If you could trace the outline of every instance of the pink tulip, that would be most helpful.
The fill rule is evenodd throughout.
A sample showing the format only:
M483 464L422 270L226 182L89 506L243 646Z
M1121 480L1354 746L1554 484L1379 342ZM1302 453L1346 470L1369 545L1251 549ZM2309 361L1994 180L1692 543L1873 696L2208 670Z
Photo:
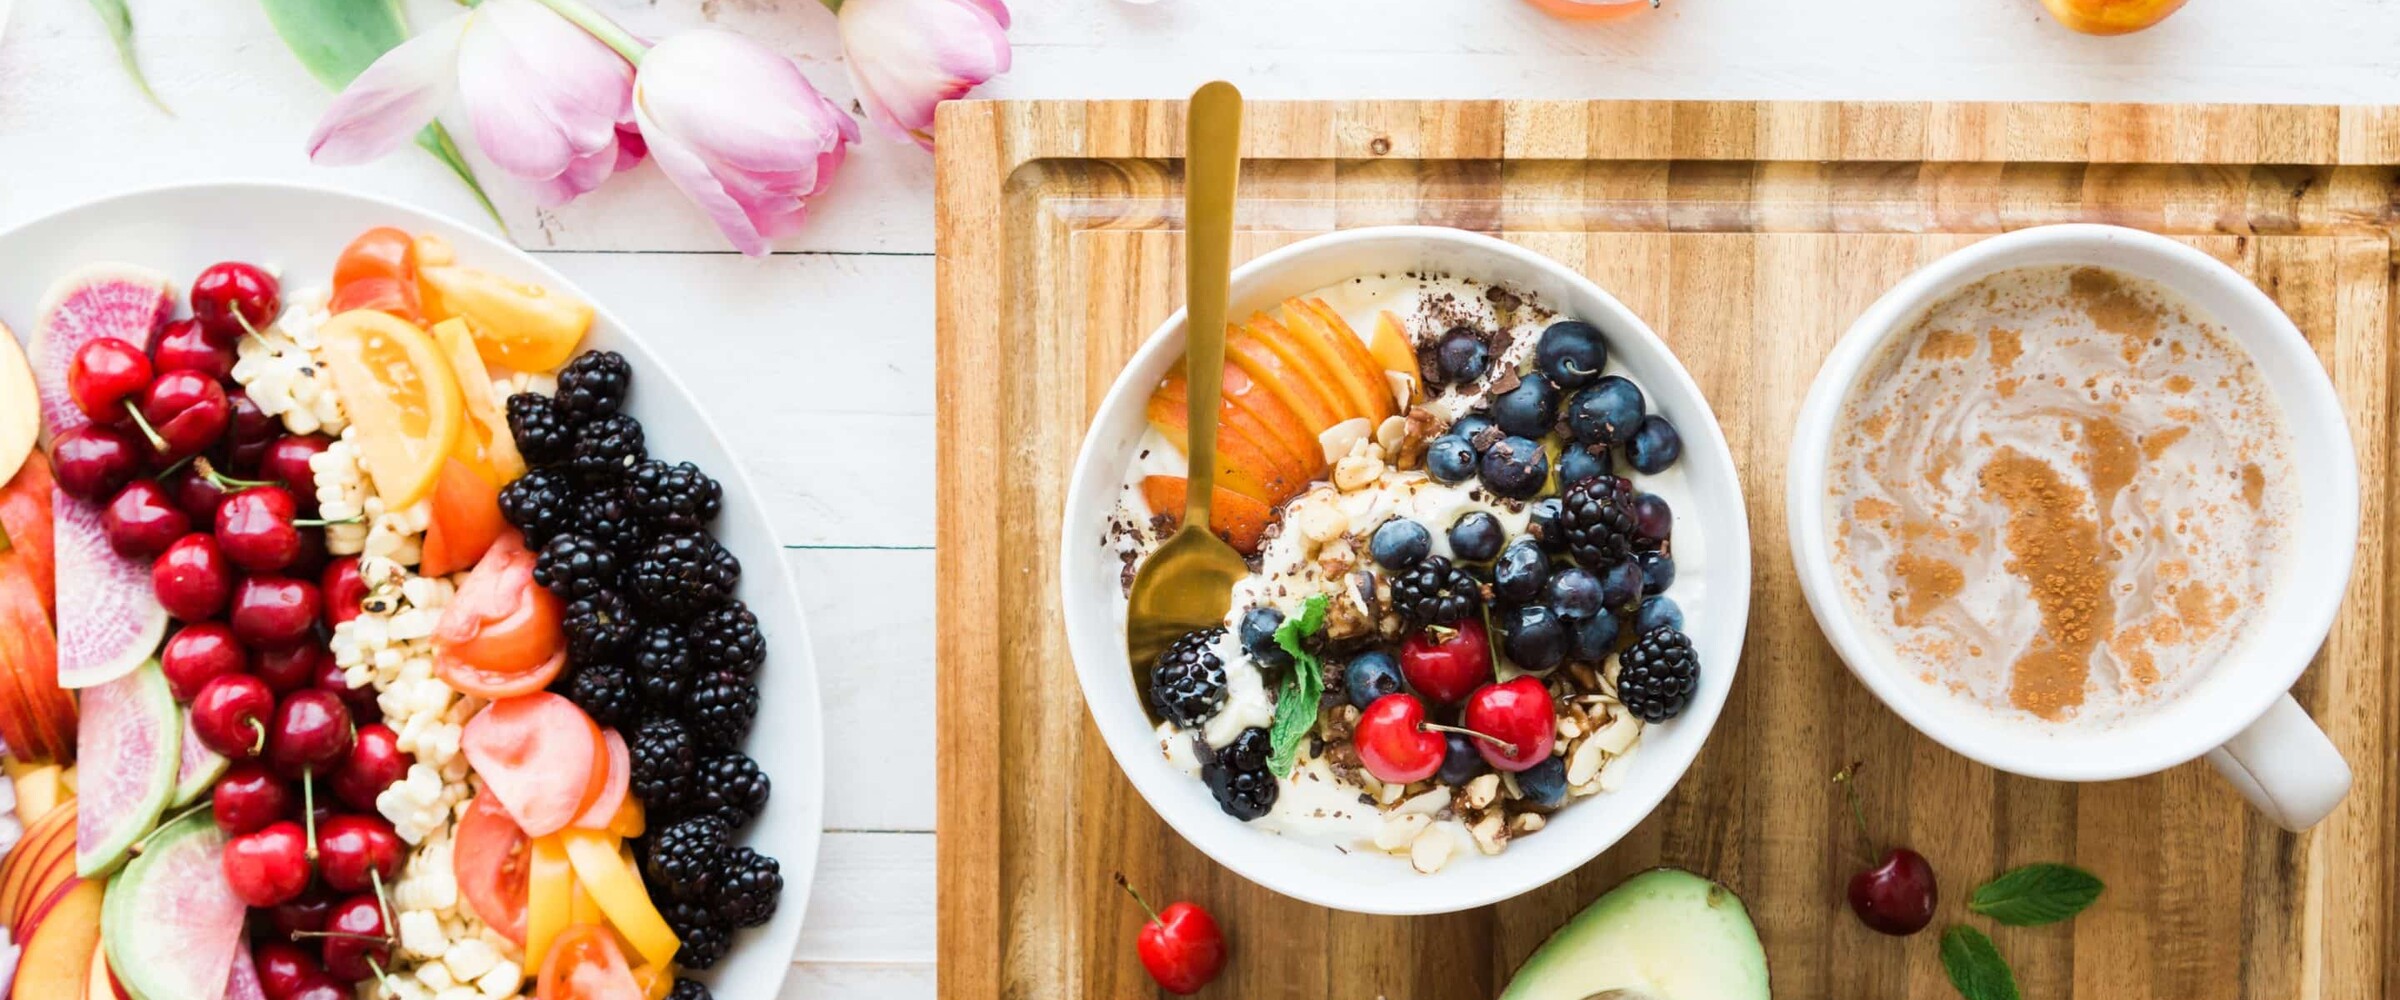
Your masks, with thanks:
M641 160L644 145L632 131L633 68L625 57L537 0L490 0L434 26L383 55L338 95L308 141L313 162L341 165L373 160L403 146L446 107L454 94L462 100L480 150L501 170L530 184L543 206L555 206L574 199Z
M642 138L670 180L703 209L734 246L750 256L767 253L771 239L793 233L805 219L807 202L830 183L859 132L856 121L820 94L791 59L734 33L705 29L686 32L661 41L644 57L636 82L633 108Z
M1006 35L1010 15L1002 0L840 0L837 11L840 35L857 96L873 121L894 135L931 150L935 108L941 102L963 96L967 91L1009 68L1012 54Z

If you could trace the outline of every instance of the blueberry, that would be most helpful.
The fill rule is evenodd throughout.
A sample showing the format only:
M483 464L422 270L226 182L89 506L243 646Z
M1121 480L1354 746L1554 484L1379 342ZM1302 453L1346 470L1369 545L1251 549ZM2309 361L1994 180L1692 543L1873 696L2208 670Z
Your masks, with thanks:
M1606 346L1599 331L1590 324L1573 320L1556 322L1544 330L1536 344L1535 367L1561 388L1574 388L1586 385L1598 376L1606 361Z
M1255 661L1264 666L1276 668L1286 668L1292 664L1292 657L1274 640L1275 633L1284 621L1284 616L1274 608L1259 605L1246 611L1239 625L1239 638L1243 649Z
M1563 500L1558 497L1547 497L1536 501L1529 506L1528 533L1545 548L1551 551L1562 551L1564 547L1564 536L1561 520L1563 513Z
M1437 481L1450 484L1461 483L1475 474L1479 456L1467 440L1454 435L1445 435L1430 443L1425 460L1428 474Z
M1505 540L1505 532L1497 518L1488 511L1472 511L1458 518L1448 530L1448 539L1454 560L1468 562L1481 562L1490 560L1498 554Z
M1503 601L1521 603L1537 599L1547 585L1549 574L1548 554L1532 539L1521 538L1508 544L1499 557L1493 569L1494 594Z
M1539 605L1528 605L1511 610L1502 616L1502 651L1510 661L1523 670L1538 672L1554 669L1566 659L1570 639L1566 623L1550 608Z
M1624 608L1633 606L1641 595L1644 579L1640 566L1630 560L1610 567L1601 574L1600 579L1603 604L1611 608Z
M1642 494L1636 498L1633 507L1635 522L1634 538L1638 548L1653 549L1661 547L1671 536L1673 515L1669 503L1655 494Z
M1578 441L1588 444L1622 445L1634 435L1643 418L1644 398L1638 386L1622 376L1604 376L1577 392L1565 410L1569 429Z
M1472 448L1484 431L1492 429L1496 426L1488 415L1477 412L1460 417L1450 425L1447 434L1458 437L1467 442ZM1482 449L1476 446L1476 451L1479 456Z
M1581 445L1570 445L1562 449L1558 462L1558 481L1562 489L1572 484L1610 473L1610 464L1606 450L1600 447Z
M1545 486L1549 477L1548 456L1540 443L1532 438L1509 436L1496 441L1482 457L1479 468L1483 483L1494 493L1507 498L1522 499L1532 497Z
M1370 650L1353 657L1345 667L1344 680L1348 699L1353 706L1363 709L1381 697L1400 692L1403 685L1402 676L1395 659L1388 653Z
M1521 437L1538 439L1547 435L1557 421L1560 399L1560 392L1547 378L1536 372L1523 375L1516 387L1494 397L1491 407L1492 418L1504 432Z
M1567 790L1564 759L1556 755L1540 760L1532 767L1516 774L1516 781L1524 801L1531 806L1542 809L1555 809L1564 803Z
M1447 744L1445 757L1434 778L1440 783L1453 786L1463 785L1488 770L1488 765L1480 753L1475 750L1473 738L1462 734L1450 733L1445 735Z
M1634 630L1637 635L1646 634L1656 628L1666 626L1682 632L1684 625L1684 619L1679 607L1673 599L1665 596L1654 596L1643 600L1634 617Z
M1652 414L1642 419L1626 450L1627 460L1637 470L1646 474L1657 474L1672 466L1680 456L1681 444L1679 435L1672 424L1660 415Z
M1430 554L1432 541L1429 531L1422 525L1410 519L1397 517L1386 521L1376 528L1370 539L1370 553L1377 563L1390 570L1400 570L1416 564Z
M1462 326L1450 329L1437 342L1435 354L1437 371L1447 382L1458 383L1471 382L1480 377L1488 370L1490 358L1489 349L1483 337L1475 330Z
M1641 551L1636 557L1643 576L1642 592L1646 595L1657 595L1673 585L1676 570L1674 562L1668 554L1659 550Z
M1573 624L1574 654L1576 659L1588 662L1597 663L1605 659L1614 648L1620 632L1620 626L1616 617L1609 614L1602 614Z
M1575 622L1599 615L1602 610L1602 589L1599 578L1583 567L1570 567L1553 575L1546 588L1549 603L1558 616Z

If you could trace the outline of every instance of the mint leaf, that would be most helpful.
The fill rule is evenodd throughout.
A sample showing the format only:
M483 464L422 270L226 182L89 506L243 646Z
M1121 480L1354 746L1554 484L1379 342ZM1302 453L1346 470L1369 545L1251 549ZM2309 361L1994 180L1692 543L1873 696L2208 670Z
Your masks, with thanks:
M2085 870L2064 864L2043 863L2024 866L2006 872L1974 890L1968 908L2009 926L2038 926L2071 918L2094 902L2105 888L2100 879Z
M1270 733L1272 751L1268 762L1270 771L1278 777L1288 776L1292 771L1299 746L1314 728L1323 692L1322 668L1319 659L1303 648L1303 640L1324 629L1328 600L1324 594L1307 597L1300 613L1285 620L1275 632L1274 639L1294 660L1292 675L1279 690Z
M1952 984L1966 1000L2021 1000L2011 970L1989 937L1975 928L1964 925L1954 925L1944 932L1940 942L1940 958Z

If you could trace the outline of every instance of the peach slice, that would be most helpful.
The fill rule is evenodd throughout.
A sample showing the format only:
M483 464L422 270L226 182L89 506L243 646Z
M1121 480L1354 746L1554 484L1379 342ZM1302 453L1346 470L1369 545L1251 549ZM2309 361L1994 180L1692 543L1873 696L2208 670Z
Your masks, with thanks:
M1301 418L1268 386L1259 383L1238 365L1228 362L1223 369L1223 391L1226 398L1235 402L1254 426L1245 429L1255 438L1271 439L1288 455L1296 459L1298 466L1309 479L1322 478L1329 469L1316 447L1316 437Z
M1271 503L1300 492L1307 484L1306 476L1295 469L1290 458L1269 450L1223 417L1230 403L1221 403L1216 476L1220 486ZM1183 381L1178 377L1163 382L1152 394L1147 406L1148 421L1178 449L1188 454L1186 395Z
M1379 312L1369 351L1386 371L1397 372L1415 379L1421 376L1421 367L1403 321L1390 310Z
M1303 308L1317 318L1320 332L1326 335L1346 364L1346 372L1364 388L1375 405L1369 416L1377 422L1400 412L1390 381L1384 376L1385 367L1368 348L1367 342L1356 333L1340 315L1320 298L1300 300Z
M1352 395L1347 379L1327 359L1328 352L1316 345L1314 331L1291 328L1289 314L1271 316L1265 313L1253 315L1248 324L1283 360L1289 368L1304 373L1314 392L1326 403L1336 422L1366 415L1359 400Z
M1243 555L1252 555L1257 553L1265 529L1272 517L1272 509L1253 498L1218 488L1212 493L1211 530ZM1180 525L1189 482L1183 477L1154 475L1144 478L1140 486L1145 501L1155 513L1165 516L1170 523Z
M1314 370L1298 363L1275 343L1276 339L1260 323L1265 317L1253 317L1252 325L1236 327L1228 337L1228 357L1256 382L1269 388L1296 414L1312 437L1348 417L1338 406L1339 395L1330 386L1321 384Z
M1371 425L1378 423L1393 408L1389 390L1377 373L1371 380L1363 373L1352 369L1350 360L1335 339L1336 333L1324 327L1320 318L1297 299L1284 302L1277 316L1278 324L1299 348L1310 353L1326 377L1338 386L1350 416L1367 418Z

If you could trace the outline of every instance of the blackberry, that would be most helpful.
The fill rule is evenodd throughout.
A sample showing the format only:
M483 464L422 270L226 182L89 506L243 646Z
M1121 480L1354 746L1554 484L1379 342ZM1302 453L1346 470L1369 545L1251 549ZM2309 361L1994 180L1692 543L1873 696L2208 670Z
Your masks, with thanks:
M625 492L619 489L606 489L585 495L575 506L572 522L574 531L599 541L622 558L630 558L639 553L648 536L647 528L637 516Z
M747 675L755 671L765 656L765 642L754 614L739 600L704 613L690 624L689 631L695 653L704 668Z
M735 847L720 865L716 898L719 909L736 928L756 927L769 921L774 914L783 885L779 862L747 847Z
M683 532L699 530L715 518L721 508L722 492L721 485L689 461L672 465L650 459L635 466L628 477L628 490L637 514L663 531Z
M668 625L652 625L641 630L636 637L632 659L633 681L642 698L662 714L671 714L681 707L691 692L697 673L686 638L680 630Z
M765 808L771 792L771 781L754 760L738 752L708 756L700 763L697 775L700 788L698 807L719 817L730 827L737 829L748 824Z
M638 726L629 744L630 791L659 821L685 814L692 800L697 760L689 733L680 721L670 718L655 718Z
M621 727L639 718L641 705L635 686L621 665L610 661L586 662L576 667L565 683L564 696L581 708L598 724L605 727Z
M1239 734L1233 742L1211 754L1202 767L1202 780L1226 814L1245 822L1264 816L1271 810L1279 794L1279 786L1266 764L1272 748L1268 730L1252 726Z
M617 413L627 393L632 375L631 367L621 355L612 351L587 351L569 362L557 377L555 406L577 422L588 422Z
M500 490L499 503L504 519L523 534L526 544L540 546L571 526L573 519L575 492L563 471L536 467Z
M1646 722L1657 723L1675 718L1686 709L1698 680L1699 662L1687 636L1672 626L1661 626L1647 631L1621 654L1617 685L1620 699L1629 711Z
M680 978L675 981L673 988L665 1000L714 1000L713 995L706 986L695 979L687 978Z
M676 963L686 969L704 970L713 967L729 950L731 929L711 903L701 901L672 901L665 907L662 914L680 942L675 958Z
M1151 706L1159 716L1184 728L1194 727L1217 712L1224 704L1226 680L1222 660L1210 647L1223 635L1222 627L1191 632L1176 640L1155 662L1151 670L1149 691Z
M568 641L568 656L571 663L590 664L605 661L618 661L631 647L636 631L633 607L627 599L614 590L604 590L570 601L563 611L563 625Z
M567 415L560 411L551 398L535 393L516 393L507 400L507 420L514 444L529 466L538 467L556 464L569 458L575 441L575 427Z
M566 465L582 481L588 483L605 483L617 481L647 457L643 425L628 415L616 414L600 418L582 426L577 432Z
M1591 570L1602 571L1631 558L1636 521L1633 513L1634 495L1628 483L1620 477L1604 475L1571 485L1563 494L1559 525L1566 549L1576 562Z
M563 600L574 600L616 589L619 571L616 556L607 546L587 536L564 532L540 546L532 573L533 579Z
M631 564L630 583L634 597L646 607L677 619L688 619L729 599L740 578L740 562L710 536L702 534L670 535L652 542Z
M676 900L703 900L712 895L718 884L721 860L729 849L730 827L715 815L699 815L668 824L651 839L644 866L649 878L648 884Z
M1452 565L1445 556L1429 556L1408 570L1393 577L1389 585L1393 604L1413 627L1458 622L1473 614L1480 605L1480 585L1470 573Z
M698 744L705 750L729 750L739 747L748 736L755 717L759 698L757 689L751 681L737 674L715 673L699 679L685 703L685 719Z

